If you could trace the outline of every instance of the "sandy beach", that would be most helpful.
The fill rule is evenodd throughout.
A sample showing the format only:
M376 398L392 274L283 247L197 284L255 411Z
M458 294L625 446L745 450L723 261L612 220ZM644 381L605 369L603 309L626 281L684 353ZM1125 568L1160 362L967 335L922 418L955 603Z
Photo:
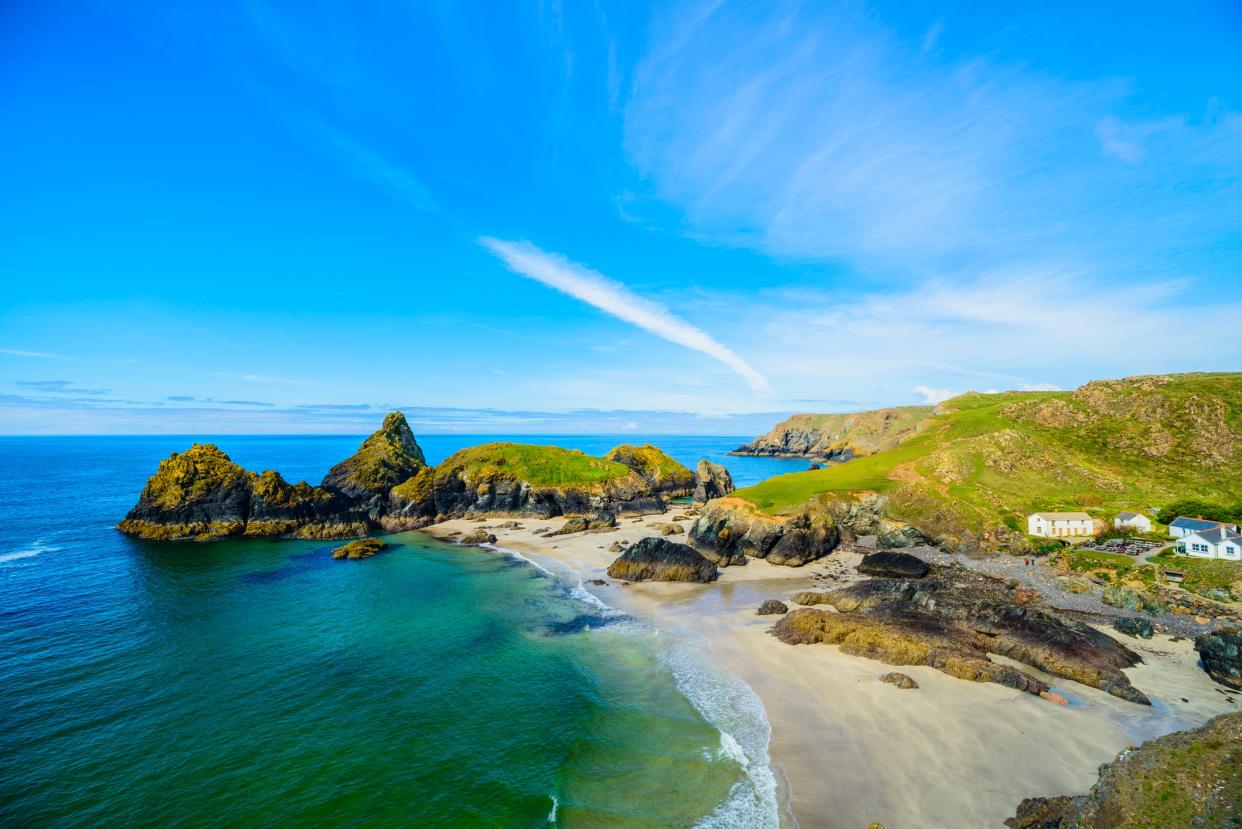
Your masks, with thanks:
M692 631L706 639L723 666L752 687L762 701L772 728L771 756L787 778L793 815L802 829L860 829L876 821L891 829L911 827L999 827L1025 796L1085 793L1095 781L1098 767L1123 749L1164 733L1199 726L1215 715L1238 710L1234 700L1198 666L1192 642L1158 635L1149 642L1113 634L1142 655L1145 663L1126 672L1133 683L1153 700L1151 708L1130 703L1097 690L1022 667L1043 679L1070 702L1064 706L994 684L967 682L919 665L896 668L824 645L789 646L767 633L778 616L756 616L756 607L768 597L784 600L827 579L850 580L858 555L840 552L800 569L778 566L759 560L724 569L714 584L643 583L626 586L607 578L605 570L618 554L607 550L612 543L658 533L646 525L685 514L683 506L660 516L624 517L615 531L544 537L538 531L562 526L564 519L521 519L521 529L501 528L504 519L448 521L428 528L427 534L449 540L484 526L497 536L497 544L562 570L607 603L666 628ZM878 681L890 669L905 672L921 685L904 691Z

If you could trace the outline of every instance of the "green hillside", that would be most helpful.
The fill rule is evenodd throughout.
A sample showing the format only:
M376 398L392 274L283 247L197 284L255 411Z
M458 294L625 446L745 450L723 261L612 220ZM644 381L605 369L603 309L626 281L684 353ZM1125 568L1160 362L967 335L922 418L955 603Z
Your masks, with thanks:
M1014 530L1023 526L1026 513L1038 510L1081 509L1105 519L1122 510L1138 510L1187 497L1232 504L1242 492L1242 373L1152 376L1090 383L1073 392L966 394L943 403L913 435L891 449L824 469L779 476L734 493L772 514L785 514L821 494L874 490L888 495L890 515L934 532L986 531L1007 523Z
M630 468L624 464L588 455L580 451L551 446L510 443L489 443L463 449L452 455L436 468L436 475L463 473L468 480L488 480L501 477L526 481L536 486L555 486L592 484L625 477L631 474Z

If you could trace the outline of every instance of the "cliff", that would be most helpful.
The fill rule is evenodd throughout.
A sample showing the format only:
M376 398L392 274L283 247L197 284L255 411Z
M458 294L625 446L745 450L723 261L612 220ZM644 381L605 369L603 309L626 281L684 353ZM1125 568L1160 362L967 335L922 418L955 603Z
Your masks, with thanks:
M743 455L804 457L830 461L842 461L890 449L915 432L935 410L929 406L911 406L875 410L849 414L796 414L778 424L771 431L736 449L732 454Z
M911 525L950 550L1025 544L1025 515L1036 510L1082 510L1109 521L1116 512L1193 497L1232 504L1242 482L1242 374L1185 374L1151 376L1092 382L1072 392L968 393L943 403L914 430L903 432L899 443L824 469L781 475L733 494L771 515L793 514L812 501L869 491L886 496L888 517Z

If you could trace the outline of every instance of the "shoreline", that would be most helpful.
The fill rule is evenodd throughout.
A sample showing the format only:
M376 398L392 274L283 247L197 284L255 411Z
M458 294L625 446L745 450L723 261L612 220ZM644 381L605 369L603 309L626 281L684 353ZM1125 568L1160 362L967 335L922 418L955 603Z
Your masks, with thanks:
M895 666L842 653L833 645L786 646L767 633L779 616L756 616L758 604L769 597L789 602L795 592L853 578L857 554L839 552L799 569L751 559L745 566L722 568L719 580L711 584L635 583L624 587L604 572L618 554L607 550L613 542L650 536L649 522L667 523L686 512L681 506L659 515L620 518L615 531L546 537L534 531L560 527L566 519L516 519L521 530L496 526L510 519L452 520L421 530L443 541L485 526L498 537L495 544L538 562L554 562L577 576L585 590L605 603L660 627L688 631L703 638L720 665L757 694L771 729L769 760L788 783L786 796L794 818L803 826L850 829L878 821L890 827L950 825L1000 826L1024 797L1085 793L1094 784L1098 768L1123 749L1164 733L1198 726L1217 714L1238 710L1198 665L1192 642L1160 635L1149 641L1128 638L1101 627L1144 657L1144 662L1125 673L1153 699L1150 709L1024 666L1070 701L1064 707L1000 685L962 681L925 666ZM893 669L908 674L921 685L918 690L902 690L880 683L877 677Z

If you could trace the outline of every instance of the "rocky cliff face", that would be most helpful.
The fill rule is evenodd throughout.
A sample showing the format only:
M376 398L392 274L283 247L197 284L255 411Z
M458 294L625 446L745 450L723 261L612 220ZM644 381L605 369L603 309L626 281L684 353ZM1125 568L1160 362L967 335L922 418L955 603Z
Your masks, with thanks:
M621 445L615 447L604 456L605 460L620 463L630 468L646 481L654 491L665 497L683 497L691 495L696 483L695 474L656 446L645 444L641 446Z
M916 432L922 422L933 414L934 408L926 406L911 406L876 410L851 414L797 414L783 421L766 434L735 450L733 454L748 455L805 457L832 461L845 461L857 456L873 454L895 446L906 437Z
M666 506L660 494L639 474L625 465L554 447L530 447L507 444L486 444L458 452L434 469L425 469L390 492L388 509L380 522L388 530L414 529L439 520L475 515L496 514L544 518L564 515L631 514L663 511Z
M1011 829L1111 829L1123 827L1199 827L1203 829L1224 829L1242 823L1242 713L1220 715L1199 729L1167 735L1122 752L1112 763L1101 766L1097 783L1087 795L1024 799L1015 816L1004 822Z
M692 499L697 503L705 503L713 499L728 496L736 489L730 474L724 466L703 459L698 462L695 475L696 482Z
M423 457L403 415L397 411L387 416L382 427L362 444L358 453L332 468L321 488L304 483L290 484L277 472L269 470L259 474L242 469L213 444L195 445L183 453L173 453L148 481L135 506L117 528L129 535L156 540L211 540L229 536L288 536L306 538L341 538L365 535L375 528L388 483L425 467Z
M862 535L877 535L884 547L909 546L926 540L917 530L885 517L886 499L874 494L864 494L856 499L813 499L791 514L778 516L765 513L751 502L733 497L719 498L700 507L700 513L689 529L689 542L705 556L725 566L745 563L745 557L763 558L775 564L801 566L829 554L842 542L851 542Z

